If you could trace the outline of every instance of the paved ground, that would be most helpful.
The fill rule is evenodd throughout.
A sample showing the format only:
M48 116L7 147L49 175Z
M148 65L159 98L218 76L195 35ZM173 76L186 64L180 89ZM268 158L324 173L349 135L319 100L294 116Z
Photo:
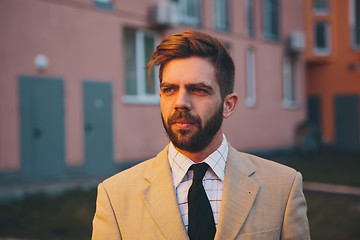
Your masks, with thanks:
M101 182L101 179L80 179L76 180L72 180L53 182L33 184L22 185L7 187L0 187L0 202L9 201L21 198L28 194L40 193L53 194L58 194L63 192L67 190L76 189L87 189L95 187ZM308 182L304 182L303 187L305 191L335 194L360 197L360 188L356 187L337 185L318 183Z

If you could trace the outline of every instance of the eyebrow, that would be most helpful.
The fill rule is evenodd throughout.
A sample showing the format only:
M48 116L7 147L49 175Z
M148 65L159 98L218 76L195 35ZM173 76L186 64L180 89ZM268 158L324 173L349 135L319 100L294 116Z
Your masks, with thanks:
M188 89L200 88L204 88L213 93L214 91L213 87L210 86L204 83L195 83L193 84L187 84L184 86ZM175 84L165 83L164 82L160 84L160 88L168 88L166 87L176 88L179 86Z
M160 82L160 88L172 87L176 87L178 85L167 83L162 82L161 84Z
M189 88L193 89L194 88L204 88L213 93L214 91L213 87L211 87L211 86L204 83L197 83L195 84L187 84L186 87Z

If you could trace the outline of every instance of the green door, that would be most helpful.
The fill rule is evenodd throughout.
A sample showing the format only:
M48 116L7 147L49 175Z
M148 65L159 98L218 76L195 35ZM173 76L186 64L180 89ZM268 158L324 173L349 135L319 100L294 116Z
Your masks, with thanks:
M65 149L64 126L64 85L62 79L54 78L48 78L21 76L19 79L20 105L21 153L22 176L25 181L53 179L57 179L64 176L65 162Z
M84 81L83 86L84 114L85 150L85 164L86 172L90 175L106 175L114 172L113 149L113 137L112 104L112 88L111 83L103 82Z
M336 136L336 147L341 150L347 150L351 151L360 149L359 124L359 95L339 95L335 97L335 120L336 132L335 130Z
M308 122L313 130L314 137L317 144L321 144L322 128L322 120L321 116L322 110L322 105L321 98L318 96L309 96L307 100L307 118Z

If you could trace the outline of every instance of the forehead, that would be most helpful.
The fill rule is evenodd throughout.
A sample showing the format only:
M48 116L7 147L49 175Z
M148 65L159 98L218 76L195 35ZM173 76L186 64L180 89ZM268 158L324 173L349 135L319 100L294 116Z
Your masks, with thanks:
M207 60L203 58L197 57L189 57L191 58L178 59L174 59L167 63L164 67L162 75L162 83L176 84L178 85L185 84L189 84L204 83L209 85L215 88L219 88L216 80L215 69L213 65Z

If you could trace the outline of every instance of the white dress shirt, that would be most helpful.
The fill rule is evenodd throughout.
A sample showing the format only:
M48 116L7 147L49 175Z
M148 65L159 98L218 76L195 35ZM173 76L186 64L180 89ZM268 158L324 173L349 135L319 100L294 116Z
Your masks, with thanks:
M211 205L214 217L215 224L217 228L223 190L223 185L225 174L226 159L227 159L229 149L227 141L223 134L223 141L219 148L207 157L203 162L205 162L210 166L203 179L203 185ZM188 230L188 190L192 184L193 174L193 170L188 170L192 164L197 164L175 149L172 143L170 143L168 154L168 157L171 169L174 186L181 214L186 230Z

